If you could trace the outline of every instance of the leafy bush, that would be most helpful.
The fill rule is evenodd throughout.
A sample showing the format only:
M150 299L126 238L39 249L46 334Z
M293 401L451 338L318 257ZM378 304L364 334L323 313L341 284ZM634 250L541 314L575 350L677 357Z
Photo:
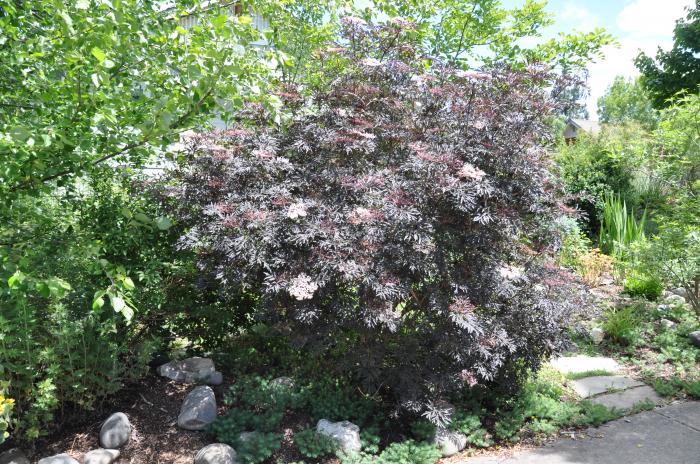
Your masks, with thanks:
M226 442L235 448L237 458L244 464L256 464L264 462L274 454L281 447L281 436L277 434L255 431L240 435L232 441Z
M434 464L440 459L441 454L435 445L416 442L412 440L408 440L400 443L393 443L386 448L379 456L376 461L377 464L400 464L404 463L421 464Z
M653 183L649 179L654 175L650 166L653 152L649 134L642 127L632 124L617 126L605 126L599 134L579 137L575 144L559 146L556 157L558 172L563 180L566 192L572 195L572 204L585 214L588 233L593 236L598 234L603 213L606 195L618 194L630 209L652 210L659 200L647 187Z
M610 257L602 253L599 249L595 248L580 256L578 261L577 272L585 283L591 286L595 286L599 285L602 276L613 271L614 260Z
M457 72L436 62L427 67L423 52L411 39L411 25L398 20L376 28L356 19L344 22L347 49L334 51L348 66L331 69L330 88L312 92L309 100L291 88L283 95L297 115L282 129L257 120L253 129L246 125L253 112L241 115L241 126L225 132L194 137L189 144L186 163L173 173L173 186L162 190L187 231L180 246L198 253L201 269L234 294L247 287L260 288L263 296L257 316L292 334L293 342L319 355L334 356L327 366L359 377L363 388L415 412L430 410L431 421L445 420L444 411L436 411L434 397L478 383L515 387L525 370L537 367L563 340L562 323L576 303L567 292L568 275L545 262L544 250L549 238L545 225L557 212L546 155L540 143L548 137L546 119L558 103L545 89L564 84L537 66L519 72L499 65L483 72Z
M631 296L643 297L653 301L659 298L663 292L664 289L662 284L657 277L644 274L638 271L632 271L625 276L624 285L624 291Z
M638 316L636 307L629 306L620 309L608 311L605 316L606 318L603 324L603 329L606 334L613 342L623 346L627 346L632 344L638 339L640 321Z
M293 439L296 446L302 455L308 458L315 459L334 453L335 453L338 447L336 441L324 435L318 433L312 429L308 429L295 433Z
M468 413L462 410L457 410L452 419L449 428L454 431L457 431L463 434L467 437L467 444L472 446L484 448L491 445L490 435L482 425L481 414L472 413Z

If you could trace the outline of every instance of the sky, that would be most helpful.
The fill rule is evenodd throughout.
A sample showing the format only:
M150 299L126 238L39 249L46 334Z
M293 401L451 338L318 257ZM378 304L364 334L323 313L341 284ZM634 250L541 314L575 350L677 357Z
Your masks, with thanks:
M589 31L597 27L603 27L617 39L619 46L609 46L604 48L605 58L589 65L589 77L590 95L586 101L590 119L597 119L597 100L612 82L616 75L631 77L639 75L633 61L641 49L652 57L659 46L668 50L673 44L673 30L676 20L685 16L685 8L696 5L694 0L549 0L547 10L554 14L555 24L543 31L543 38L549 38L560 32L581 31ZM502 0L505 7L523 6L525 0Z

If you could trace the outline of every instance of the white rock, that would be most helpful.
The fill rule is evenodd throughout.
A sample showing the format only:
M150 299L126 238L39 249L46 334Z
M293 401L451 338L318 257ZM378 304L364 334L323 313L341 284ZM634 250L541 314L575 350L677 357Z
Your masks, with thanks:
M675 326L676 325L675 322L665 318L660 320L660 325L666 328L667 329L669 329Z
M321 419L318 423L316 429L317 433L327 436L335 440L342 451L346 453L355 453L361 451L360 430L358 426L348 421L335 422L331 422L325 419Z
M209 358L193 357L188 359L171 361L158 367L157 371L161 376L166 377L177 382L190 384L195 383L205 383L214 385L218 385L222 383L222 374L215 370L213 360Z
M110 464L114 462L120 455L120 451L115 449L97 449L87 452L83 459L83 464Z
M124 413L118 412L111 415L103 424L100 431L100 444L102 448L109 449L118 449L125 445L129 440L131 433L131 425L127 416Z
M661 312L665 312L669 310L669 305L665 304L661 304L657 306L657 310Z
M432 442L440 449L443 457L447 457L452 456L463 450L466 446L467 442L467 437L463 433L450 431L446 429L441 429L436 432Z
M603 340L605 336L604 330L598 327L592 328L589 334L592 341L596 344L600 344Z
M199 450L194 459L194 464L236 464L237 462L235 449L226 444L217 443L215 444L211 444Z
M217 415L217 409L215 396L213 390L208 386L198 386L191 391L186 397L182 405L178 418L178 426L187 430L201 430L205 428L215 420Z
M684 297L674 294L672 294L664 299L664 303L671 305L682 305L686 303L686 301Z
M37 464L80 464L79 462L70 456L64 453L44 458L39 460Z
M293 388L295 385L294 381L292 378L283 376L284 377L280 377L273 379L270 383L271 385L276 387Z
M23 451L17 448L13 448L0 454L0 464L30 464L29 460L26 456Z

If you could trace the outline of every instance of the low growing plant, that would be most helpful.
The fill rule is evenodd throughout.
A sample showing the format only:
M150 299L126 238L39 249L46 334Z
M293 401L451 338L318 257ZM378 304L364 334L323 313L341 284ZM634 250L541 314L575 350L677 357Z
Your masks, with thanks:
M603 324L603 329L608 338L612 341L622 346L627 346L632 344L638 339L640 326L641 323L637 314L638 308L634 306L628 306L623 308L607 311L605 315L605 320Z
M313 429L307 429L294 434L293 439L294 443L302 456L312 459L316 459L335 453L338 448L338 445L336 441L324 435L318 433Z

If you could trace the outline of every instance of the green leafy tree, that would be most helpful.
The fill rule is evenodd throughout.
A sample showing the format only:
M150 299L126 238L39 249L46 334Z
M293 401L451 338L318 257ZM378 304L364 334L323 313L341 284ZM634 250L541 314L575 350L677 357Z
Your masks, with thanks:
M619 124L631 121L637 122L647 129L654 129L658 123L659 114L652 104L651 100L639 79L627 80L622 76L617 76L607 90L605 94L598 99L598 113L600 121L606 123Z
M215 111L224 114L243 103L241 97L261 94L259 77L265 72L253 48L246 46L259 37L247 16L235 17L226 8L202 7L194 0L179 2L176 9L162 11L161 2L153 0L80 0L69 2L55 0L15 1L0 0L0 195L8 200L20 193L36 191L51 181L66 186L75 175L86 174L99 165L108 162L143 164L158 148L176 142L179 132L204 124ZM197 25L187 30L180 25L179 18L186 15L197 17Z
M467 68L486 62L506 61L512 64L542 63L570 70L583 68L590 60L600 56L602 47L613 42L613 38L602 29L586 32L562 33L557 37L532 47L523 46L520 39L540 37L542 29L554 23L553 16L545 11L546 1L527 0L522 7L510 9L503 7L501 0L416 0L406 1L378 0L374 3L378 9L389 16L399 16L417 22L418 30L433 55L448 59L454 64Z
M642 83L651 94L654 105L658 108L670 106L670 100L680 92L697 93L700 82L700 60L697 55L700 51L700 4L696 3L695 8L689 9L687 16L677 21L674 32L674 44L671 50L665 51L659 47L655 59L641 52L635 60L635 64L642 74Z
M690 95L678 101L663 113L663 119L656 134L656 141L663 155L657 158L657 169L662 177L667 195L665 204L660 212L658 233L640 253L644 272L657 276L669 284L684 287L689 300L700 317L700 152L699 148L700 138L700 95Z

